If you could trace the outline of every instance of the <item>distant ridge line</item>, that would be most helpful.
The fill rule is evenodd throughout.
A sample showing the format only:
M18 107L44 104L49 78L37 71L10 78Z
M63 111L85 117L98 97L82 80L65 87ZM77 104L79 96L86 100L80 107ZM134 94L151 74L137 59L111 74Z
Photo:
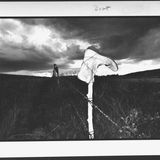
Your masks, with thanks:
M131 77L129 78L134 77L149 77L147 78L152 77L158 78L159 76L160 78L160 69L155 69L153 70L147 70L133 73L125 74L127 75L121 75L124 77Z
M152 78L160 78L160 69L157 69L153 70L149 70L137 72L127 74L123 75L117 75L119 74L115 75L101 76L97 76L100 77L117 77L132 78L139 78L143 77L147 78L145 77ZM18 77L16 78L20 77L23 78L21 77L26 78L50 78L52 77L42 76L26 75L9 74L2 73L0 73L0 78L3 77L16 77L14 78ZM62 75L59 77L74 77L78 75L75 74L73 75Z

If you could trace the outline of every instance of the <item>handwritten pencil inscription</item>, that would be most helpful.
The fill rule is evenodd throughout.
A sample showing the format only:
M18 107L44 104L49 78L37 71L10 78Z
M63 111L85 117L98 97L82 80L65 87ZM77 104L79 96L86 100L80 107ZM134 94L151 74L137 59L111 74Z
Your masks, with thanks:
M96 5L95 4L94 9L96 12L101 11L99 12L103 11L107 11L112 8L109 6L100 6Z

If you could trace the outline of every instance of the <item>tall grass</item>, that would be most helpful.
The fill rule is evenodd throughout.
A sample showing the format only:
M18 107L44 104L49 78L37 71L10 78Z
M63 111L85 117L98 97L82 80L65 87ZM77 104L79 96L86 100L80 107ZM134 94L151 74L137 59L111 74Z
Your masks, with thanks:
M57 86L56 79L28 77L14 78L7 77L5 78L0 77L0 135L0 140L73 140L88 139L87 120L87 102L80 94L70 87L69 82L78 90L85 95L87 94L87 85L79 80L75 77L60 77L60 84ZM125 79L117 77L96 77L94 85L94 103L115 122L118 124L118 128L96 109L94 108L94 121L95 139L131 139L160 138L160 115L159 117L160 109L160 103L159 99L160 83L135 80Z
M16 105L14 105L14 107L10 109L9 110L4 116L4 117L0 124L0 140L5 140L9 139L9 138L12 134L15 128L16 123L19 112L20 111Z

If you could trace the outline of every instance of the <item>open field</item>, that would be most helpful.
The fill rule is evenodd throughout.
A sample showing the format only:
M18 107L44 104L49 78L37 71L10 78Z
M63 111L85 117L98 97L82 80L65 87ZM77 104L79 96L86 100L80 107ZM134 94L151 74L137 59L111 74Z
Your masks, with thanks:
M56 80L57 79L51 78L31 77L25 76L0 75L0 140L73 140L88 139L87 124L87 102L82 95L87 95L87 84L77 79L77 77L60 77L59 85ZM94 120L95 138L98 139L160 139L160 78L156 77L120 76L109 76L107 77L96 77L94 85L94 103L102 112L95 108L94 111ZM116 126L113 122L114 122L118 125Z

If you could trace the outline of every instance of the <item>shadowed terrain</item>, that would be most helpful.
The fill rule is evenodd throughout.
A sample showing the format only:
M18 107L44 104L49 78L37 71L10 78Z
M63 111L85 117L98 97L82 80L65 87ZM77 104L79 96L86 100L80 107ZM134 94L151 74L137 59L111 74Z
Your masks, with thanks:
M84 97L87 93L87 84L77 79L77 76L60 77L58 85L56 78L48 78L24 76L6 75L0 74L0 140L66 140L64 139L73 140L88 139L87 122L87 101ZM123 76L113 75L115 76L99 77L95 77L94 90L94 103L98 108L94 108L94 119L95 139L160 139L160 82L160 70L155 70L153 71L148 71L131 74Z

